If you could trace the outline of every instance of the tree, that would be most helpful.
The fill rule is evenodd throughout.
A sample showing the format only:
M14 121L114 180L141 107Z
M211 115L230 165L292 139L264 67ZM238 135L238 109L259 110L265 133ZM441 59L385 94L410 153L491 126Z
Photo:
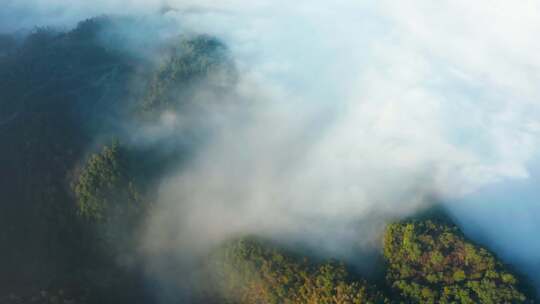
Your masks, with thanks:
M253 239L243 239L230 242L218 250L212 257L210 267L214 282L224 299L232 303L273 303L277 304L286 303L326 304L365 303L385 303L386 299L373 287L362 281L352 280L345 266L334 262L327 262L319 264L311 263L305 258L300 258L269 244Z
M90 220L100 222L109 221L114 217L137 212L140 197L133 183L129 177L125 152L120 149L118 142L114 142L111 146L105 146L100 153L91 155L81 173L74 188L77 199L77 205L80 215Z
M485 249L468 242L456 227L441 224L428 220L426 221L411 221L391 224L387 227L384 237L384 256L388 264L387 279L389 283L399 294L403 298L415 303L526 303L526 297L520 290L517 280L493 255Z
M204 35L191 38L182 38L170 51L170 55L157 69L151 77L142 105L142 113L153 113L177 108L188 103L198 86L205 84L208 89L217 89L222 86L228 86L234 81L235 77L234 67L226 46L216 38Z
M147 206L143 205L143 201L137 186L132 177L128 152L120 146L117 141L111 145L103 147L102 151L89 157L74 186L78 213L82 218L86 220L90 235L95 239L91 242L94 246L90 249L97 257L106 257L114 259L121 257L132 259L138 229Z

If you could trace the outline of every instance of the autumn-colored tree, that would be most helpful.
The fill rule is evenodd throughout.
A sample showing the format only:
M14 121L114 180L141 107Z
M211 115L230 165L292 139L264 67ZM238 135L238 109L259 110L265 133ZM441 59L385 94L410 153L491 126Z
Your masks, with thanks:
M215 253L212 258L211 268L213 279L222 296L231 303L263 303L284 304L288 303L323 304L339 304L386 303L386 299L371 286L365 282L352 280L345 266L339 263L329 262L318 264L312 264L305 258L301 259L268 244L252 239L243 239L234 242L230 242Z
M393 288L399 293L401 298L416 303L526 303L526 297L519 289L516 277L512 274L487 250L467 241L456 227L441 224L429 220L389 224L384 237L384 256L388 264L387 279Z

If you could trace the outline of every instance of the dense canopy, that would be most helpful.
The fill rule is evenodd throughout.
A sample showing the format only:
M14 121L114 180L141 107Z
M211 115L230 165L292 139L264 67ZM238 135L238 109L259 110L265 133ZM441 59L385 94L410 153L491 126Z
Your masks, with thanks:
M410 222L389 224L384 237L384 255L388 263L388 269L387 278L390 285L404 298L414 302L423 303L520 303L525 301L525 296L519 291L517 279L489 251L466 240L457 228L427 220L422 222Z
M99 17L84 21L68 33L41 27L26 36L0 34L0 134L4 143L0 151L1 173L6 182L0 184L4 203L0 218L0 240L4 245L0 262L0 303L154 303L159 300L147 295L156 291L155 282L147 280L135 240L144 228L146 215L151 214L157 184L167 178L171 168L185 166L184 159L194 154L205 132L183 128L175 136L143 141L139 135L155 131L152 127L163 122L163 113L174 112L179 118L196 115L195 120L205 121L207 111L192 111L201 101L199 88L204 86L203 94L213 94L205 101L225 102L227 94L236 81L235 65L225 44L215 37L195 34L170 38L159 51L161 56L156 62L135 56L120 31L102 34L112 28L135 22L128 18ZM470 242L453 224L427 220L390 223L385 231L380 254L386 263L379 265L386 279L369 281L353 267L348 267L341 261L318 261L302 247L295 250L255 237L228 240L195 262L200 268L192 273L172 269L174 279L192 282L198 286L200 303L344 304L377 303L521 303L535 300L523 287L522 277L512 271L487 249ZM349 257L348 264L358 262L359 257ZM172 239L182 232L168 231Z
M299 258L275 247L250 239L244 239L227 244L215 253L211 262L210 266L219 291L223 294L225 299L232 303L268 303L277 304L282 303L329 304L334 303L338 304L383 303L388 302L374 287L365 282L352 279L344 265L334 262L328 262L316 264L311 263L305 258Z

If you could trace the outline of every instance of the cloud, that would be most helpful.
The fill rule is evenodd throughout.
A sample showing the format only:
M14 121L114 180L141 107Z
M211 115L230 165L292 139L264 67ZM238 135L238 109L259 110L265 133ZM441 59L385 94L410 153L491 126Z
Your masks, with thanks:
M107 1L103 2L21 0L8 2L0 15L0 29L8 30L40 24L69 25L82 18L104 13L121 14L145 14L158 11L166 5L178 9L162 15L169 25L184 30L216 35L230 47L241 75L234 95L250 104L212 118L217 128L215 138L188 167L162 185L159 207L150 220L144 248L152 253L207 245L230 235L245 232L306 238L330 252L360 243L371 243L381 226L379 220L373 222L373 232L357 235L354 229L358 221L375 218L382 219L409 214L434 197L447 201L461 200L488 186L529 178L532 168L528 165L539 151L540 113L540 40L536 39L540 28L540 5L535 1L506 2L500 1L441 1L418 0L400 3L393 1L274 1ZM535 241L536 228L530 228L530 241Z
M265 91L249 92L245 98L273 105L256 107L252 124L230 125L193 168L162 187L165 205L178 207L164 211L169 216L180 213L189 215L192 231L206 230L217 239L242 231L309 237L317 245L331 251L370 239L370 234L356 234L352 231L358 219L369 219L375 212L390 217L408 214L433 197L448 201L461 199L486 186L530 177L529 161L538 153L539 93L537 88L539 59L536 39L538 10L529 2L493 6L486 2L444 2L436 5L424 0L405 4L341 1L330 4L318 1L287 3L277 1L254 7L240 3L226 8L227 14L213 13L180 17L182 25L223 37L231 47L243 72L244 80ZM186 198L178 193L190 193ZM157 216L156 224L164 220Z

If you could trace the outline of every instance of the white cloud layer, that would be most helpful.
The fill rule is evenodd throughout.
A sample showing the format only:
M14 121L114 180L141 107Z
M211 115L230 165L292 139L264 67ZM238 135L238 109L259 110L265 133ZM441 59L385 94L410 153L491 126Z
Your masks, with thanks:
M237 94L254 103L248 114L249 122L222 121L218 139L188 168L162 186L162 208L150 222L147 246L153 249L188 244L203 234L217 240L235 232L295 233L312 235L316 240L327 239L330 250L360 237L348 228L358 220L382 213L392 216L407 214L433 197L445 200L461 199L486 186L530 177L529 162L538 154L540 146L540 4L536 1L406 1L283 1L157 1L99 1L9 0L0 14L0 29L8 30L40 24L72 24L80 18L103 13L149 13L167 5L179 9L163 16L180 28L217 35L230 46L242 74ZM175 233L164 233L164 226Z

